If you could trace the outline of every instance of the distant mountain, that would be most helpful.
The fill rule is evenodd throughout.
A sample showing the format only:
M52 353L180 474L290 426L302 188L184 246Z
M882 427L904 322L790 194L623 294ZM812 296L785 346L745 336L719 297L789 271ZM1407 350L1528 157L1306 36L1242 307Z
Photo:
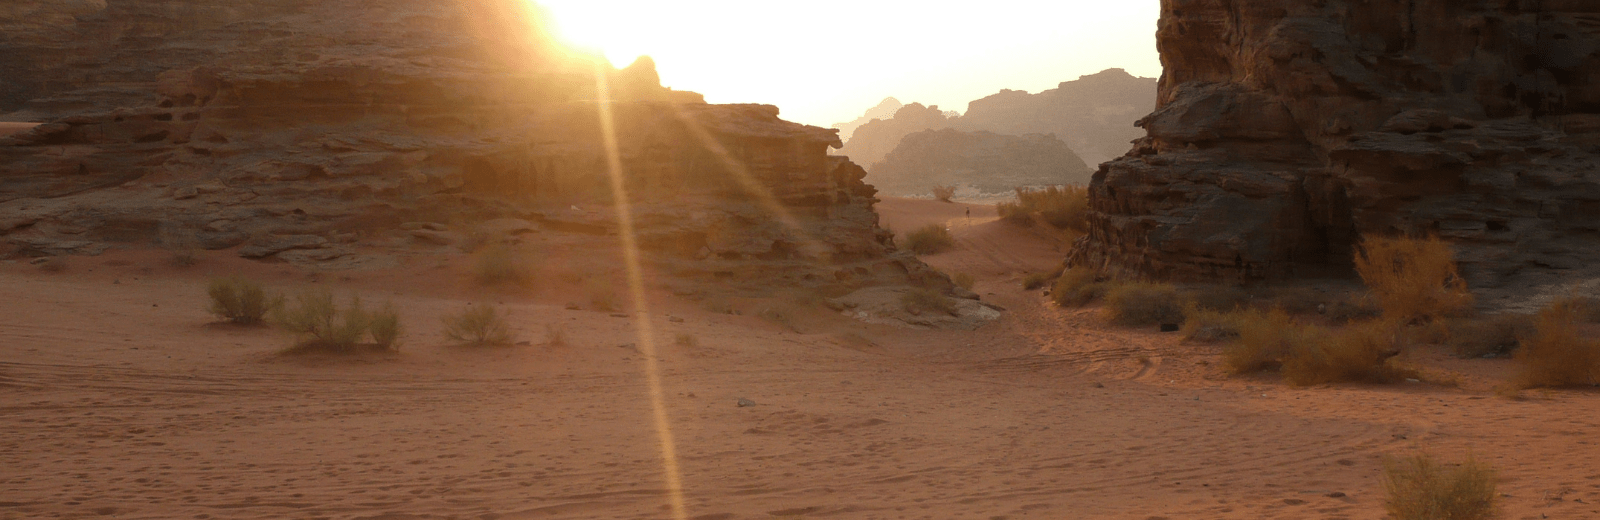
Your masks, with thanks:
M1060 84L1057 88L1034 94L1021 91L1008 90L971 102L965 115L951 118L926 107L908 112L903 107L893 118L862 124L847 141L840 155L849 155L855 163L871 166L882 159L905 136L922 130L952 128L968 131L985 131L1008 135L1055 134L1092 166L1122 155L1132 147L1129 142L1144 135L1133 123L1155 109L1157 79L1134 77L1122 69L1115 68ZM905 107L922 106L914 103Z
M857 128L874 120L891 118L904 105L894 97L887 97L879 105L867 110L863 116L850 122L833 124L832 128L840 129L840 139L849 140Z
M913 133L904 137L896 148L869 170L866 182L891 195L927 195L935 185L970 186L986 193L1005 192L1019 186L1074 184L1087 185L1092 171L1064 142L1048 134L1004 135L984 131L968 132L947 128Z

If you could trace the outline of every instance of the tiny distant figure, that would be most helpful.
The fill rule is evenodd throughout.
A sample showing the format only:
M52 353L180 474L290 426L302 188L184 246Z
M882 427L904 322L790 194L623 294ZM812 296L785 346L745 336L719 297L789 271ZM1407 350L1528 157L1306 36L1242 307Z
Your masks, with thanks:
M966 218L970 220L971 215L971 211L970 207L966 207L968 208L965 208L966 212Z

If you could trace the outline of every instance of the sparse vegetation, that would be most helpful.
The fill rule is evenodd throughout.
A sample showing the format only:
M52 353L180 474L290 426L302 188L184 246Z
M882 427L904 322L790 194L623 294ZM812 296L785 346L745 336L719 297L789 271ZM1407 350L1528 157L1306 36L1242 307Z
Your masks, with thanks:
M1555 301L1537 315L1534 334L1522 340L1515 357L1522 365L1518 383L1525 387L1555 387L1600 384L1600 341L1579 332L1579 322L1586 313L1584 303L1576 298Z
M209 311L218 317L239 325L254 325L262 323L269 313L283 304L282 296L269 297L261 286L256 282L235 276L235 277L214 278L209 281L207 291L210 301Z
M1138 282L1112 285L1105 293L1105 307L1104 312L1108 320L1117 325L1134 327L1167 324L1180 324L1184 320L1182 301L1173 285Z
M591 278L585 281L585 291L593 308L603 312L614 312L619 309L619 302L617 293L610 281L604 278Z
M566 330L564 326L556 324L547 324L545 327L545 345L550 346L563 346L567 345Z
M1517 347L1520 340L1531 336L1535 329L1535 319L1528 315L1508 313L1477 318L1455 318L1447 321L1448 333L1447 344L1452 347L1458 357L1465 358L1497 357L1508 353Z
M905 247L915 253L921 255L926 255L938 253L953 247L955 243L952 235L944 226L937 224L930 224L905 234Z
M309 289L296 295L292 304L277 306L272 314L272 322L282 328L296 334L295 350L307 351L348 352L355 351L372 324L371 317L364 309L358 296L352 298L350 304L343 309L338 308L331 292L324 289Z
M1232 311L1224 312L1203 307L1192 301L1185 308L1185 320L1180 332L1184 340L1205 343L1214 343L1233 340L1240 336L1240 319L1241 313Z
M450 339L472 345L500 345L509 344L512 339L508 324L497 308L488 304L479 304L471 306L460 314L446 316L441 320L445 326L445 335Z
M1064 271L1056 278L1051 290L1051 299L1060 306L1069 307L1077 307L1085 305L1106 294L1110 284L1097 281L1097 274L1091 269L1080 267L1076 267Z
M1033 273L1024 278L1022 285L1025 290L1035 290L1049 285L1060 277L1066 269L1064 264L1049 272L1043 273Z
M480 252L474 262L473 273L478 282L485 285L496 285L510 283L520 284L529 281L530 276L522 264L519 257L511 247L504 245L496 245Z
M924 288L913 288L903 293L900 298L901 303L906 311L916 315L925 312L941 312L952 315L957 315L957 307L954 301L935 290Z
M949 203L955 194L956 190L955 186L934 186L932 189L933 196L939 201Z
M1282 361L1282 371L1285 381L1298 386L1349 381L1388 383L1415 376L1416 373L1397 366L1391 361L1399 352L1396 326L1390 322L1378 321L1353 325L1337 331L1330 331L1317 327L1305 327L1303 335L1290 345L1289 355Z
M952 281L958 286L969 291L973 290L976 281L973 275L966 273L957 273L952 277Z
M1397 458L1387 458L1384 462L1384 486L1387 496L1384 508L1397 520L1486 520L1495 516L1497 509L1496 474L1492 467L1469 456L1462 462L1452 467L1438 462L1426 453Z
M171 253L170 261L173 266L183 268L192 267L198 263L198 251L200 247L198 238L193 230L179 227L175 225L162 225L158 232L160 246Z
M675 335L674 344L685 347L694 347L698 346L698 338L692 334L679 332Z
M1238 328L1238 339L1224 348L1222 354L1225 367L1232 373L1242 374L1281 367L1282 360L1308 335L1304 327L1294 322L1288 314L1278 308L1264 312L1256 309L1246 309L1231 314Z
M1422 238L1397 238L1369 236L1364 238L1354 260L1356 270L1371 291L1387 318L1402 322L1409 322L1420 319L1432 321L1469 311L1473 304L1473 297L1458 273L1451 246L1436 237Z
M388 350L398 350L398 337L404 332L399 319L398 313L392 303L386 303L383 307L370 316L369 330L372 340L377 347Z
M1086 187L1070 186L1050 186L1036 190L1016 188L1017 203L1003 202L997 205L997 211L1005 221L1026 225L1033 223L1033 215L1037 215L1045 222L1056 228L1073 230L1081 232L1087 231L1088 200Z

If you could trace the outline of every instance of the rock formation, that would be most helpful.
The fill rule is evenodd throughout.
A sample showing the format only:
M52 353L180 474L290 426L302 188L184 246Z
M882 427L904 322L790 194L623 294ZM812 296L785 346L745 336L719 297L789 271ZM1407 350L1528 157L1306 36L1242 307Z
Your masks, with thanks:
M1147 133L1126 156L1101 166L1091 186L1091 233L1075 250L1072 261L1128 273L1178 279L1264 279L1347 272L1353 245L1362 234L1436 234L1454 241L1468 281L1479 288L1544 283L1593 270L1600 247L1600 57L1600 4L1580 1L1490 1L1406 0L1236 3L1216 0L1164 0L1158 38L1164 66L1157 110L1139 122Z
M867 110L861 117L849 122L834 124L832 127L840 130L841 139L848 141L859 127L875 120L891 118L904 104L892 97L884 99L879 105Z
M541 16L522 0L433 1L301 0L13 0L0 9L1 120L46 123L0 139L0 232L16 253L31 255L83 252L112 243L145 243L166 236L191 236L198 246L262 258L338 259L350 243L375 232L407 233L422 242L451 242L449 232L425 227L399 228L407 221L510 218L515 227L616 234L610 178L600 107L607 107L614 120L623 176L641 242L665 273L763 285L858 285L909 280L949 288L949 280L893 246L890 234L879 227L864 169L826 153L841 144L836 131L782 121L771 105L705 105L699 95L662 88L648 58L621 70L553 44L543 33Z
M944 129L923 131L906 136L888 156L870 169L866 181L884 193L901 196L927 195L934 186L971 187L982 193L1007 192L1016 187L1071 184L1086 185L1092 171L1067 145L1052 135L1032 134L1018 136Z
M840 153L871 169L907 135L925 130L951 128L972 132L984 131L1007 135L1052 134L1063 141L1092 166L1126 153L1130 142L1144 134L1134 123L1154 107L1156 79L1137 78L1120 69L1109 69L1102 72L1059 84L1058 88L1032 94L1022 91L1004 90L997 94L970 102L966 114L946 113L914 103L894 117L861 125L857 132L847 137L845 147Z

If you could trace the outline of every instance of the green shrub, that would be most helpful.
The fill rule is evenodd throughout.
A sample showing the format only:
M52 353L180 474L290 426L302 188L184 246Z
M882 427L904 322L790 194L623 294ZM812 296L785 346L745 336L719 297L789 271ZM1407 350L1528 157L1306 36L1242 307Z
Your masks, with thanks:
M1471 456L1455 467L1440 464L1426 453L1400 458L1386 458L1384 462L1384 486L1387 496L1384 508L1397 520L1486 520L1495 516L1497 508L1496 476L1493 468Z
M324 289L310 289L297 294L291 305L281 305L274 309L273 322L282 328L296 334L295 349L302 350L341 352L354 352L371 326L371 317L363 308L359 297L352 297L350 304L345 309L339 309L331 293Z
M447 316L442 319L447 338L473 345L503 345L511 342L511 335L508 325L500 312L494 306L486 304L473 305L461 314Z
M1168 284L1135 282L1115 285L1106 291L1104 312L1108 320L1117 325L1134 327L1167 324L1181 324L1184 318L1182 302L1175 287Z
M1056 278L1051 290L1051 297L1054 302L1063 307L1079 307L1087 304L1105 295L1111 284L1098 282L1096 273L1092 270L1084 267L1075 267L1064 271Z
M210 301L210 312L218 317L233 323L243 325L253 325L262 323L267 315L284 302L281 296L268 297L263 288L257 282L234 276L236 277L214 278L209 281L207 290Z
M1531 336L1522 340L1515 357L1521 363L1520 382L1524 387L1555 387L1588 385L1600 382L1600 342L1580 332L1578 325L1586 311L1581 301L1573 299L1555 301L1540 312L1536 319L1535 331Z
M930 224L908 233L905 237L905 247L915 253L921 255L927 255L941 252L954 246L954 238L944 226L937 224Z
M1366 236L1354 258L1356 270L1368 287L1389 319L1404 322L1420 319L1435 320L1469 311L1473 304L1473 297L1459 275L1451 246L1436 237L1423 239Z
M956 315L958 310L956 303L936 290L924 288L913 288L901 294L900 301L905 310L913 314L920 314L924 312L941 312L952 315Z

